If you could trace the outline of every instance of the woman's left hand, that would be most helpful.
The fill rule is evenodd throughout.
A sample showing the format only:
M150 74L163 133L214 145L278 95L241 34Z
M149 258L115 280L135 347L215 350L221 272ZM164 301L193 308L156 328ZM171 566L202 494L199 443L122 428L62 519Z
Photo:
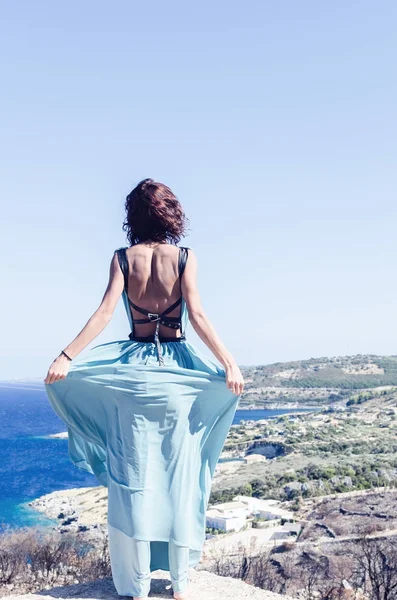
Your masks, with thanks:
M46 378L45 378L43 383L50 384L62 379L65 379L67 375L69 370L70 362L64 355L60 354L51 364L48 371Z

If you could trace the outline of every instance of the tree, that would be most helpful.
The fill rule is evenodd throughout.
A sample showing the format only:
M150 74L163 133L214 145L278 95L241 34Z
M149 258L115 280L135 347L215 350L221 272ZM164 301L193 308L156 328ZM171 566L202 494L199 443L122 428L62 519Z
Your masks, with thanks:
M369 587L372 597L376 600L395 600L397 597L397 542L394 538L382 539L371 539L365 534L357 546L356 556L357 564L357 573L361 579L365 587Z

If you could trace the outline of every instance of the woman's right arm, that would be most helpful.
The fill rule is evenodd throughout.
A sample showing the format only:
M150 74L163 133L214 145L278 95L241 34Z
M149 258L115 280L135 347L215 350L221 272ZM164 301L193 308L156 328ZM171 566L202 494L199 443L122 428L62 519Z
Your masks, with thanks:
M188 258L181 281L181 290L187 306L190 321L194 329L200 338L213 353L225 368L226 374L226 384L234 393L240 395L244 387L244 381L240 370L233 357L219 338L213 326L206 315L202 307L199 293L197 287L197 259L193 252L189 247L188 254Z

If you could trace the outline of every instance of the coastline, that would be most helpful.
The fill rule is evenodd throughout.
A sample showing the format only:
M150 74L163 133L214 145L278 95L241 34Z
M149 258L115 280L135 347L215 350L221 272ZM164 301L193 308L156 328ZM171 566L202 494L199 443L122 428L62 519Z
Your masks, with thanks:
M48 518L55 521L54 525L48 526L49 529L56 530L61 533L74 532L84 532L88 537L93 538L103 535L106 531L107 525L108 492L106 487L98 485L93 487L86 487L57 490L40 496L21 505L28 509L37 511L44 514ZM224 463L219 462L216 467L214 481L226 474L231 475L241 467L241 462L234 461Z
M35 510L45 514L49 518L55 520L56 524L48 528L62 533L74 532L72 533L84 532L88 538L93 539L100 537L106 532L107 522L107 488L102 486L87 487L58 490L41 496L33 500L23 503L27 508Z
M98 485L93 487L83 487L58 490L39 496L32 500L20 504L28 509L42 513L55 524L46 526L50 529L56 530L61 533L72 532L83 532L89 537L94 537L100 535L107 529L107 487ZM214 484L218 483L225 477L233 477L239 470L244 462L243 460L232 459L218 462L214 474ZM251 420L249 413L254 412L252 420L258 422L270 420L278 415L267 415L258 419L258 412L273 410L251 405L251 409L241 407L236 412L238 417L240 412L247 413L240 418L249 424ZM68 439L68 431L61 431L43 436L37 436L52 439ZM296 408L289 407L286 412L292 416L296 414L302 414L302 407ZM258 454L257 461L266 462L267 459ZM306 410L318 410L320 409L308 406Z

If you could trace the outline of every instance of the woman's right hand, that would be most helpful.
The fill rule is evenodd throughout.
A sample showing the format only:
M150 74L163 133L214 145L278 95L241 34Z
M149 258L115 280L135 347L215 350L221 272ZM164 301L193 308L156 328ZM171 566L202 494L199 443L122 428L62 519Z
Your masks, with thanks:
M238 366L235 363L225 368L226 376L226 385L231 391L237 395L241 394L244 388L244 380L241 372Z
M51 384L55 382L66 378L69 370L70 365L70 361L62 354L54 359L49 368L46 378L44 379L44 383Z

